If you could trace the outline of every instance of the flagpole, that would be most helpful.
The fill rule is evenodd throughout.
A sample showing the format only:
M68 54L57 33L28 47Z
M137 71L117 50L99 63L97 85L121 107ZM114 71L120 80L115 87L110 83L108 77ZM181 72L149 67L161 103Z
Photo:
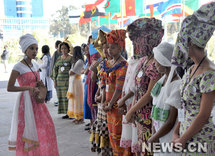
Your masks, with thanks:
M121 24L120 28L123 28L123 0L120 0L121 8Z
M112 13L108 13L109 17L109 30L110 28L110 22L111 18L110 20L111 16L110 18L111 14Z
M100 28L100 16L98 16L98 25Z
M91 35L91 20L89 23L89 29Z

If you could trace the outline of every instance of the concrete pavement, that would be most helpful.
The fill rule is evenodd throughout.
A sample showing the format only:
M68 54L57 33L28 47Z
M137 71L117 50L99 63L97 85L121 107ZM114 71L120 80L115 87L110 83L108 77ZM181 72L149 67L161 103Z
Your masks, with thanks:
M49 110L55 124L55 126L57 137L58 145L60 156L93 156L98 155L90 151L90 145L91 147L89 140L90 134L86 131L84 131L84 124L78 125L73 124L71 120L65 120L61 119L62 115L58 115L57 112L57 107L55 107L53 103L54 99L52 99L52 101L47 104ZM7 73L3 73L2 67L0 63L0 126L0 156L14 156L15 152L8 151L8 138L10 130L11 119L12 115L12 110L17 98L18 94L19 93L11 92L7 92L6 89L8 78L11 70ZM85 121L85 124L89 122L90 121ZM54 93L55 97L56 93Z

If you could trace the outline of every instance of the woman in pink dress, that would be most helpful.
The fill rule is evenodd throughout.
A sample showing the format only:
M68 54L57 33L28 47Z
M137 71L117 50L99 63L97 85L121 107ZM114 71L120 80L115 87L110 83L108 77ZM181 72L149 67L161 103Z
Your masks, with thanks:
M10 134L9 139L9 150L16 150L16 156L59 156L56 137L54 124L45 103L37 103L33 95L38 91L35 87L37 82L39 80L38 65L31 60L36 58L38 50L38 44L36 39L30 34L26 34L21 37L19 42L23 53L25 53L25 58L21 61L16 64L13 69L9 81L7 90L10 92L21 92L16 104L14 108L13 114ZM15 86L15 81L18 80L19 86Z

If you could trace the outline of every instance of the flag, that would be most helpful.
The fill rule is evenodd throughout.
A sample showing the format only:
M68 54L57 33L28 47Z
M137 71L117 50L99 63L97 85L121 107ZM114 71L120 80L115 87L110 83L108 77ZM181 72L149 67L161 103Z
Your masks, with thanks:
M87 23L91 21L91 18L84 18L84 12L83 12L80 17L79 21L79 25L81 25Z
M96 24L99 25L108 25L110 21L110 24L115 24L119 21L116 19L111 18L114 16L112 15L113 16L108 17L110 16L107 16L99 18L99 19ZM97 17L97 19L98 19L98 18ZM110 18L110 19L109 20L109 18Z
M182 5L181 4L181 0L169 0L165 2L158 6L157 10L160 12L162 17L167 16L165 15L170 15L178 13L181 13L181 9Z
M85 7L84 16L82 17L87 18L89 18L97 16L104 16L105 14L106 13L99 12L99 10L95 4L89 4L85 5Z
M136 16L135 7L135 0L124 0L125 6L125 12L126 16Z
M149 2L146 6L146 14L143 13L138 16L154 17L159 18L160 18L160 12L158 10L158 6L159 6L164 2L160 1L158 1L155 3Z
M120 12L121 9L119 8L121 7L120 4L120 0L108 0L104 8L105 8L105 12L115 13Z
M143 6L143 0L135 0L135 11L137 16L143 15L144 11Z

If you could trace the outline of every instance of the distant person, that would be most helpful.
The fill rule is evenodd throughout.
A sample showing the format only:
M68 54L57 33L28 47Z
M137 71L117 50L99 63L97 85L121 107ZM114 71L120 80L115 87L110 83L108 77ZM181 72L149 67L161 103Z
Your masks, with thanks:
M59 46L62 42L59 40L58 39L55 43L55 48L56 50L53 55L51 59L50 69L49 73L51 77L52 75L53 69L57 59L58 59L58 57L62 55L62 54L59 49ZM54 102L55 106L58 106L58 101L56 101Z
M38 72L39 68L37 64L31 60L35 59L38 52L38 43L36 39L30 34L25 35L21 36L19 43L21 47L22 51L25 55L25 58L19 62L13 67L8 84L7 90L10 92L20 92L16 104L14 108L9 139L8 141L9 145L9 150L16 150L16 156L59 156L57 141L54 124L50 114L47 107L45 103L37 103L35 97L35 93L38 93L38 88L35 87L40 80L39 74ZM19 86L14 86L17 79Z
M75 118L74 123L77 124L83 123L83 113L84 95L84 90L82 82L81 73L83 69L84 63L84 57L82 53L81 48L80 46L75 46L73 52L73 63L69 72L70 77L69 78L69 86L67 94L68 102L68 108L67 115L71 118Z
M73 65L73 57L69 54L70 52L70 45L69 41L63 41L59 46L59 48L62 54L62 56L58 57L53 70L52 77L54 81L54 85L57 90L58 102L59 102L58 109L58 114L66 114L61 118L66 119L70 117L67 114L68 108L68 104L67 93L69 85L69 71L71 68L72 63Z
M2 61L4 65L5 71L6 74L8 72L8 68L7 70L8 66L9 52L7 44L6 46L5 44L3 52L1 56Z
M53 83L51 78L50 75L49 70L50 72L50 65L51 61L50 50L48 45L44 45L42 48L43 57L42 55L41 60L44 62L39 66L41 70L41 75L40 73L41 79L46 87L47 89L47 93L45 101L50 101L50 100L52 97L52 93Z

